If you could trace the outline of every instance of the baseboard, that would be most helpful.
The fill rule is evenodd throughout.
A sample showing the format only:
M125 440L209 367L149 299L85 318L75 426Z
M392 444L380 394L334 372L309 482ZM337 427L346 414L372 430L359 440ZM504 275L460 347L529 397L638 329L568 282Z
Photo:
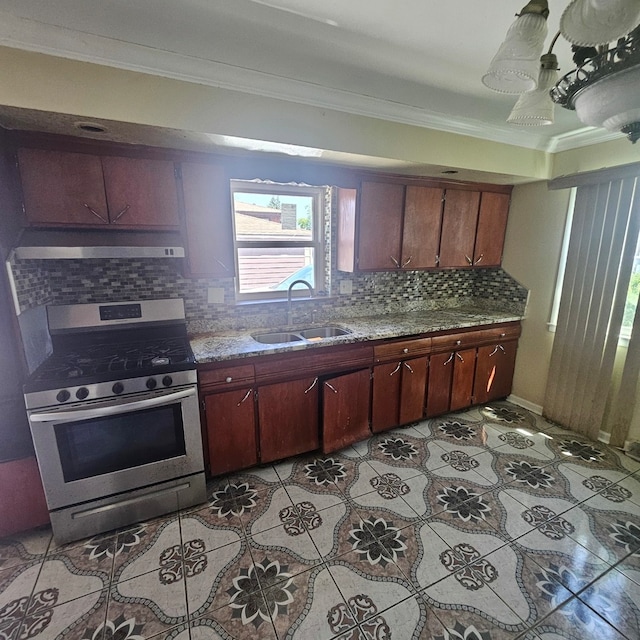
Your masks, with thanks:
M598 440L606 444L609 444L611 436L611 434L603 431L600 431L598 436Z
M542 406L530 402L517 396L509 395L507 398L507 400L538 415L542 415Z

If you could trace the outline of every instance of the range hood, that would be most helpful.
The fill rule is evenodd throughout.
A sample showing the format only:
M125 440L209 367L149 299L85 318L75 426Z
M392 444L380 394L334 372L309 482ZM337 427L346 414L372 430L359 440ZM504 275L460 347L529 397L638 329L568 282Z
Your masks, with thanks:
M94 230L66 230L24 229L14 250L15 257L19 259L77 259L100 258L184 258L185 254L181 234L177 232L128 231Z

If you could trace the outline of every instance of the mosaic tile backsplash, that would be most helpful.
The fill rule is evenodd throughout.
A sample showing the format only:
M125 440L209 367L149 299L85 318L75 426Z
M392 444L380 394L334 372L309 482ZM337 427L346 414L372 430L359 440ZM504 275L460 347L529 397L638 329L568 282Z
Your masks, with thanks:
M286 323L286 305L281 302L236 305L234 301L234 284L232 279L190 279L182 275L182 259L140 259L16 260L11 264L21 313L38 305L112 302L124 300L180 297L184 299L189 328L191 332L278 326ZM528 291L500 268L433 271L406 271L357 274L331 273L331 290L325 299L297 300L294 305L294 322L306 322L468 305L502 309L523 315ZM209 287L225 288L225 304L208 304L207 291ZM337 294L342 279L352 279L353 293L349 296Z

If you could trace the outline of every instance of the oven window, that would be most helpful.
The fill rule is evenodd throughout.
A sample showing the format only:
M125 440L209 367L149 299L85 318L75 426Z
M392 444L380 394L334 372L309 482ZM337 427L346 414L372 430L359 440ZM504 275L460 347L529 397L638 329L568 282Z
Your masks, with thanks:
M65 482L69 482L114 472L168 459L185 454L185 447L181 403L113 416L55 425L55 433Z

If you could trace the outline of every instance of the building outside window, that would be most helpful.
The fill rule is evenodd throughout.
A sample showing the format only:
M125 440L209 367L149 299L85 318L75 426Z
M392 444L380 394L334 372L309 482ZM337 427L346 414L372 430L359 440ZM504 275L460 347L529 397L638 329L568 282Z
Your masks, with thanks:
M234 180L231 184L237 271L236 276L236 293L239 300L286 298L289 286L296 280L303 280L309 283L315 292L324 286L324 235L323 231L325 188ZM308 295L308 288L299 284L294 289L304 289L304 296Z

